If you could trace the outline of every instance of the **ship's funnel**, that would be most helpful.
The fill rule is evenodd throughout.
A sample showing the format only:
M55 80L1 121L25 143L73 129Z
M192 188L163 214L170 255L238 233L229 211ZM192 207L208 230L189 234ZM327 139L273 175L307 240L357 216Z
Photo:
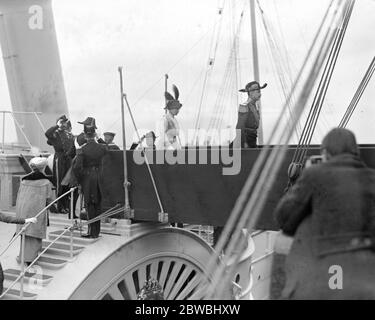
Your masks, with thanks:
M41 112L41 120L45 128L54 125L58 116L64 114L68 116L68 111L60 60L53 16L51 0L0 0L0 39L12 106L12 111L23 112ZM52 150L46 143L46 139L39 123L35 116L31 114L14 114L17 120L31 144L43 150ZM18 143L27 144L23 133L17 128Z

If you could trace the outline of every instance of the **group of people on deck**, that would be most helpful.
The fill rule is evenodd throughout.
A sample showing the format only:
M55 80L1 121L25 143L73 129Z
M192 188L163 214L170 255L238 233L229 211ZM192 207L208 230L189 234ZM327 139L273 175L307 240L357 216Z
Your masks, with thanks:
M71 134L71 124L64 114L58 119L57 124L46 131L46 135L49 144L53 146L55 151L54 157L53 174L53 180L56 187L56 196L62 195L68 191L70 187L80 186L83 196L88 219L92 219L98 216L101 210L100 206L101 202L100 179L99 171L102 159L107 152L121 149L113 142L115 134L111 132L104 132L104 140L98 137L96 130L96 122L94 118L88 116L83 122L77 122L83 125L83 131L76 137ZM58 201L57 212L64 213L70 212L70 194ZM100 231L100 220L88 225L88 234L83 237L98 238ZM73 207L72 218L77 218L75 214L75 208L78 197L78 187L74 192Z
M39 157L33 158L29 164L32 171L22 178L17 200L17 218L0 216L2 221L19 224L30 223L34 225L27 227L24 260L27 266L34 260L42 249L42 241L46 236L47 216L45 211L37 219L33 217L52 201L68 192L71 187L80 186L88 219L92 219L101 214L101 189L99 171L102 159L107 152L121 149L113 142L115 134L111 132L104 132L104 139L98 137L96 130L96 122L94 118L90 117L79 123L83 125L83 131L77 136L72 135L72 122L63 114L57 119L56 124L48 129L45 133L47 143L53 147L54 151L52 169L52 177L46 174L48 162L47 158ZM155 135L153 131L147 132L137 143L133 143L130 149L148 149L153 150L157 149L172 150L182 149L179 134L180 127L176 118L182 106L179 100L179 89L173 85L173 95L165 91L166 102L164 114L160 122L159 135ZM77 187L73 194L73 211L70 207L71 199L69 193L58 201L54 212L68 214L74 218L78 218L75 213L76 205L79 195ZM100 221L89 224L88 233L82 237L97 238L100 232ZM241 120L245 127L250 122L246 120L246 106L240 106ZM255 114L250 116L259 122L259 119ZM249 92L254 91L254 87L250 86ZM257 127L256 123L251 122L253 128ZM246 103L253 103L252 99ZM257 109L250 109L253 113Z
M375 299L375 170L367 167L361 160L355 137L351 131L341 128L335 128L326 135L321 145L322 163L305 168L301 175L280 201L275 210L275 218L282 232L295 238L286 262L286 282L282 295L285 299ZM23 177L18 193L15 219L0 212L0 221L18 224L17 231L25 223L32 224L26 230L26 238L24 258L25 264L30 264L42 249L42 240L46 235L47 216L43 214L36 219L35 215L54 199L68 191L70 187L80 185L83 194L84 204L90 220L101 214L101 188L99 171L103 157L110 151L121 149L113 143L115 134L110 132L104 133L104 140L97 136L95 119L90 117L79 123L83 125L83 131L76 138L71 132L71 124L66 116L60 116L55 125L45 132L48 142L55 150L52 176L46 175L47 159L42 157L33 158L29 164L32 172ZM136 143L131 146L131 151L139 148L152 150L159 149L175 150L181 148L179 137L179 125L175 117L179 112L182 105L179 101L179 91L174 87L174 96L166 92L166 112L161 121L162 130L159 137L152 131L148 132ZM260 118L257 102L261 96L261 90L267 86L254 81L249 83L240 92L247 92L247 101L239 106L237 127L239 134L232 143L232 147L251 148L257 147L257 134ZM75 216L75 208L71 213L69 206L70 201L67 197L58 202L57 211ZM89 225L88 232L84 237L97 238L100 232L100 220ZM336 284L332 285L332 266L341 268L342 286ZM2 290L2 273L0 264L0 294ZM75 204L79 195L76 189L73 200ZM222 228L218 228L215 233L216 240Z

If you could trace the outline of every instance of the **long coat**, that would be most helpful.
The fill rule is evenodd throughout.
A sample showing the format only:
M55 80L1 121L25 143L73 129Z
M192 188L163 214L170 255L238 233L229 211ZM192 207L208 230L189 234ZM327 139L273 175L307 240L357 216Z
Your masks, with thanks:
M22 180L20 186L17 197L16 208L16 218L24 219L33 217L45 207L47 203L47 200L53 200L52 183L47 179L39 179L37 180ZM45 212L39 216L36 223L29 226L26 230L26 235L37 238L42 239L46 238L47 218L47 212ZM17 226L17 232L20 230L21 226Z
M61 182L64 177L69 169L71 165L72 157L70 153L74 146L74 139L73 135L68 132L62 130L58 130L58 126L53 126L46 131L45 134L48 139L47 142L48 144L53 146L55 152L54 159L55 164L53 168L54 183L60 187ZM57 166L55 165L57 161Z
M305 169L301 176L281 201L275 211L276 218L283 232L294 237L294 241L286 262L286 285L283 291L283 297L293 299L375 299L375 170L366 167L359 158L349 154L344 154L332 158L327 162Z
M73 162L73 171L79 182L82 188L86 205L89 203L95 204L100 203L102 191L101 190L101 177L102 159L108 150L107 145L95 142L94 140L89 140L82 148L81 150L77 150L77 154L76 158Z

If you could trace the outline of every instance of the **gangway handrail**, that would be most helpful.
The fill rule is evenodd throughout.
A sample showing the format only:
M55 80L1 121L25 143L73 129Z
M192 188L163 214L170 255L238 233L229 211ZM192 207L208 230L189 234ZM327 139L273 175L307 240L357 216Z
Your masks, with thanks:
M21 241L21 262L20 260L21 267L20 274L12 284L0 295L0 299L21 279L20 297L23 298L23 286L24 276L27 271L33 266L40 257L43 254L61 237L68 231L71 231L70 240L70 254L72 258L73 252L73 234L72 229L75 227L74 224L65 230L37 256L25 270L24 261L24 257L25 237L27 228L31 225L28 223L23 226L19 232L14 236L12 240L5 249L0 255L0 256L4 254L20 235L22 236ZM73 220L73 192L79 187L73 187L69 190L54 200L45 207L34 217L37 218L56 202L71 193L71 210L70 214L72 222Z
M20 272L20 274L6 290L0 295L0 299L4 297L22 277L22 280L24 276L28 271L37 261L48 249L68 231L70 231L72 232L73 227L74 229L74 224L73 226L71 226L66 229L57 237L40 253L38 255L30 264L27 268ZM23 298L23 286L21 286L21 298ZM22 254L24 254L23 251Z
M65 230L52 241L47 247L43 249L33 261L24 270L24 238L25 232L30 223L24 226L8 246L3 252L0 256L4 253L21 233L23 237L22 245L21 253L22 251L21 262L21 270L20 274L4 292L0 295L0 299L4 297L14 286L17 283L21 280L21 287L20 294L21 300L23 297L23 282L24 276L30 269L47 250L51 247L63 236L70 230L70 254L72 259L73 249L73 233L74 229L78 229L84 225L90 224L102 219L119 213L125 209L122 207L115 209L120 204L116 204L115 206L109 209L100 215L83 223L77 224L77 220L73 222L73 211L69 214L71 214L72 226L67 226ZM71 193L71 209L73 209L73 192L78 187L73 187L68 191L52 202L41 211L40 211L36 217L40 216L45 210L55 202L70 193Z
M37 218L45 211L55 203L59 200L64 197L70 193L71 193L78 187L73 187L75 188L72 188L68 191L54 200L50 203L44 208L40 211L39 211L37 215L33 217ZM13 237L11 241L4 250L0 253L0 257L2 256L23 232L29 227L31 223L30 222L26 224L25 224L17 234Z

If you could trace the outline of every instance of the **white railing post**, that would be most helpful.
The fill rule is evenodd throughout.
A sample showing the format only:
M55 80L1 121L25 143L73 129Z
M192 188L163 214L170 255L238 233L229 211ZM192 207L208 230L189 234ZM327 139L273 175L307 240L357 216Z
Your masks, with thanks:
M74 224L74 192L75 188L71 188L70 197L70 216L71 222L72 228ZM70 234L70 258L73 258L73 228L72 229L71 227Z
M2 153L5 153L5 112L2 112L3 116L3 124L2 139Z
M83 195L80 189L78 189L79 195L79 210L78 214L80 215L78 215L79 221L79 228L80 236L82 236L82 224L81 217L83 202Z
M20 294L20 298L23 299L24 295L24 278L25 256L25 235L26 231L24 230L21 235L21 248L20 252L21 256L21 271Z

